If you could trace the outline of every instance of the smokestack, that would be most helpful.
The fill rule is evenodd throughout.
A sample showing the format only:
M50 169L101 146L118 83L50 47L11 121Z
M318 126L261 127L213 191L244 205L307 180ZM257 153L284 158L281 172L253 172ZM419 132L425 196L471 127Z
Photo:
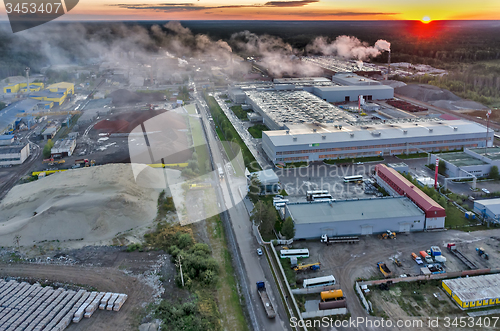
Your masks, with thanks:
M391 66L390 68L391 62L391 52L389 49L388 54L388 75L390 75L391 71Z

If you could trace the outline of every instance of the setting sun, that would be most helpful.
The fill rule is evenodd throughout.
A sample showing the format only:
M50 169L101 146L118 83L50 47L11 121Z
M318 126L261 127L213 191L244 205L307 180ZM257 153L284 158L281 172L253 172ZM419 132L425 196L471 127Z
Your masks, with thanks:
M429 23L431 20L432 19L428 16L424 16L421 21L424 23Z

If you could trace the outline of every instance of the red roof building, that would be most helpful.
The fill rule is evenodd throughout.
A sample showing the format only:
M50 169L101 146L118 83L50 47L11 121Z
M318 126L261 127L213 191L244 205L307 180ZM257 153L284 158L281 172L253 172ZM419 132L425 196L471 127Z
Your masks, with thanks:
M426 229L439 228L444 228L444 219L446 215L445 209L435 201L423 192L394 169L389 167L384 164L379 164L375 166L377 181L384 187L402 196L406 196L412 201L421 209L423 210L426 216Z

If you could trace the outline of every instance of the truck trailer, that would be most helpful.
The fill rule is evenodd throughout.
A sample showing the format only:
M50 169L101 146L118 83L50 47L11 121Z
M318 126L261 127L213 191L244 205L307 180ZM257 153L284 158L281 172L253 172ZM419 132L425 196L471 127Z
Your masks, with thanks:
M276 314L275 310L269 297L265 286L265 282L261 281L256 283L257 287L257 290L262 301L268 318L275 318Z

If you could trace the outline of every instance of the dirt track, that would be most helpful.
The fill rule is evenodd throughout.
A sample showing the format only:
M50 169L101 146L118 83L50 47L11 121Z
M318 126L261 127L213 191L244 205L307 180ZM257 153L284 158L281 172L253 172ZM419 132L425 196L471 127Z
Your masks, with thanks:
M140 309L144 304L151 301L153 292L151 288L133 276L126 275L124 272L115 268L92 267L45 265L13 264L0 264L0 277L17 277L48 280L72 284L83 284L91 286L100 291L108 291L128 294L128 300L119 312L98 311L89 319L84 319L78 324L70 324L69 331L85 330L91 331L108 330L113 331L136 330L137 326L133 327Z

